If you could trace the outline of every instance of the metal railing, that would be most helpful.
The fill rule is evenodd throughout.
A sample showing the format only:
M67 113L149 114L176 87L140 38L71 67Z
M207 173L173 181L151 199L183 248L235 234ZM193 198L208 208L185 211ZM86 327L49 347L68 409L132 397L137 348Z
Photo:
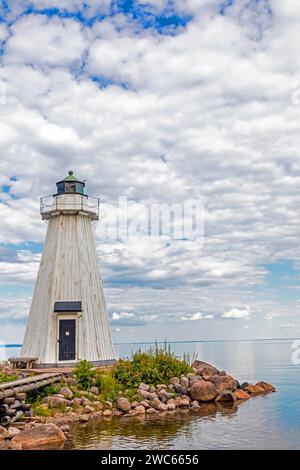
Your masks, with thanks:
M40 213L42 217L54 212L73 212L71 211L80 212L84 212L88 213L92 215L94 219L99 219L100 203L100 198L92 196L83 196L76 194L64 194L62 195L51 195L40 198ZM70 199L63 200L62 196L66 196Z

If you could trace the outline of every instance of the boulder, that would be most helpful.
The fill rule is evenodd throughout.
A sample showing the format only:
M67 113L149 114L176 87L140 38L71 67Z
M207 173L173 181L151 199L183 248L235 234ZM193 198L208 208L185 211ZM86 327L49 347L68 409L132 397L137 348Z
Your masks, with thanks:
M7 429L0 425L0 441L1 441L7 438L8 437L8 433Z
M146 410L150 408L150 406L149 402L145 400L146 401L142 401L141 400L140 405L142 405Z
M196 369L197 373L203 375L211 376L212 375L218 375L219 373L218 369L213 366L210 364L203 361L195 360L192 365L193 368Z
M168 401L166 389L165 391L164 389L158 392L158 398L164 403L166 403Z
M150 404L152 408L153 408L158 411L160 411L162 407L163 403L162 404L158 398L154 398L156 399L152 400Z
M265 389L257 385L249 384L246 388L245 386L245 391L251 394L258 394L265 393Z
M60 426L60 428L64 433L68 433L70 430L70 426L68 424L64 424Z
M143 414L145 413L145 409L144 406L140 405L139 404L136 408L135 406L135 410L137 414Z
M103 412L103 416L106 417L107 417L111 416L112 412L111 409L105 409Z
M228 375L224 376L215 375L210 377L210 381L214 384L219 395L222 391L228 390L233 391L237 389L237 385L238 385L237 381L232 377Z
M152 407L151 407L147 409L146 412L147 414L151 414L158 413L158 411Z
M15 437L16 436L21 432L18 428L11 426L8 429L8 437L11 438Z
M75 386L77 382L75 378L73 377L68 377L66 380L66 382L68 386L68 387L73 386Z
M272 384L262 381L260 381L255 384L255 385L260 387L264 389L266 393L267 392L275 392L276 390L276 389Z
M89 414L89 413L93 413L94 412L94 408L88 405L87 404L84 408L84 413Z
M205 402L213 400L218 394L215 385L211 382L206 381L202 380L196 380L191 387L190 392L191 398L194 400Z
M168 382L173 385L181 383L180 382L180 381L178 377L174 377Z
M173 402L168 402L167 405L168 410L175 410L176 408L176 404Z
M55 396L50 396L52 397L48 397L48 404L49 408L56 408L61 406L64 405L66 400L63 398L62 398Z
M73 405L77 406L81 406L82 402L82 398L74 398L72 401Z
M164 390L168 387L164 384L158 384L156 387L156 391L157 393L161 391L162 390Z
M93 404L93 402L88 399L89 398L84 397L82 398L81 399L81 405L84 406L92 406Z
M28 428L21 432L12 439L12 444L21 444L23 450L37 448L38 449L44 446L55 445L64 443L66 439L65 435L61 429L53 423L47 424L38 424L34 427Z
M188 375L187 373L187 377L189 380L189 386L190 386L196 381L200 379L200 377L193 373L189 373Z
M131 408L133 409L137 407L138 405L139 407L139 402L138 401L134 401L132 402L131 403Z
M84 423L88 421L89 421L89 416L84 414L83 414L79 416L79 422L83 422Z
M181 401L179 405L181 407L189 407L190 403L190 399L185 397L184 399L182 396Z
M182 398L181 396L177 396L174 401L174 402L176 406L176 407L180 407L181 405Z
M174 387L176 393L180 395L185 395L189 392L187 392L187 388L180 384L175 384Z
M90 390L90 394L91 393L94 395L99 396L99 391L98 387L94 386L92 386Z
M234 391L234 394L236 398L236 400L244 400L249 398L250 396L247 392L241 389L238 389Z
M61 388L59 393L65 398L69 400L71 400L73 397L73 392L67 387L63 387Z
M240 386L240 388L244 390L249 384L248 382L243 382Z
M151 393L148 391L141 389L139 389L138 392L139 396L143 399L151 399L150 397Z
M232 402L236 401L236 397L234 393L232 391L228 390L224 390L216 397L215 401L218 402Z
M168 409L168 405L163 403L161 403L160 406L160 411L167 411Z
M151 392L148 394L148 398L149 400L153 400L157 398L158 398L158 396L156 392Z
M105 401L104 405L104 409L109 409L110 411L113 407L113 403L112 402L107 400L108 401Z
M187 389L189 387L190 383L189 379L188 378L184 376L180 376L180 383L182 387L182 388Z
M139 386L139 390L143 390L144 391L149 392L150 386L142 382L141 382Z
M158 392L158 398L164 402L166 402L170 399L174 397L175 395L174 393L168 392L164 389L163 389Z
M0 451L5 450L22 450L22 444L20 443L13 443L13 441L7 440L2 440L4 441L0 441Z
M120 411L127 412L131 409L131 403L125 398L122 397L117 400L117 407Z

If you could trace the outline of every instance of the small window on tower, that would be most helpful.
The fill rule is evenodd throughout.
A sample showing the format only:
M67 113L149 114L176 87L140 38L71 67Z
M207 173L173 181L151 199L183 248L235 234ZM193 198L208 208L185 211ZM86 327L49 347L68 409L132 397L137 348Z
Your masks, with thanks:
M76 192L76 183L70 182L66 182L65 185L65 192L71 193Z

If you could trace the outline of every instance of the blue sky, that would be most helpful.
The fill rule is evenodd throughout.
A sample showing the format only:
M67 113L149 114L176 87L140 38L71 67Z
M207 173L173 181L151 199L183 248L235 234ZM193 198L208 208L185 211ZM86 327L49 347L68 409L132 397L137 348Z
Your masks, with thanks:
M293 97L300 87L299 18L296 0L253 0L229 1L159 0L145 1L19 0L12 2L1 0L0 5L0 296L0 339L10 342L22 341L47 226L39 217L39 197L55 192L55 184L70 169L87 181L87 193L101 197L103 214L110 219L114 213L119 196L126 195L130 201L130 215L139 214L146 203L182 204L189 199L204 201L204 244L184 239L175 241L144 236L138 239L108 240L102 238L101 222L94 228L111 328L116 341L204 339L237 339L299 336L299 234L300 170L299 103Z

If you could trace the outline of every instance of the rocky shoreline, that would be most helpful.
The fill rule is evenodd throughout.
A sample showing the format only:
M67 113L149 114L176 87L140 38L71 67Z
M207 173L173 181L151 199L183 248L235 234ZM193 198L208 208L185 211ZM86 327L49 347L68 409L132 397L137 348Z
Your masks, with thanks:
M39 412L46 415L42 416L36 416L33 409L32 417L6 427L0 426L0 450L11 449L27 449L53 445L64 444L70 429L69 425L75 422L86 423L91 420L100 419L108 419L112 417L158 416L164 413L173 413L177 411L186 411L197 412L204 403L227 404L240 403L254 396L261 395L276 391L275 387L267 382L260 381L254 384L245 382L241 384L233 377L209 364L202 361L195 361L192 366L192 372L170 379L169 383L154 386L141 382L136 392L137 399L131 400L122 393L115 401L108 400L101 402L99 398L99 389L93 385L88 391L82 390L75 394L76 380L72 374L63 380L58 393L44 397L41 402ZM48 411L52 416L47 416Z

